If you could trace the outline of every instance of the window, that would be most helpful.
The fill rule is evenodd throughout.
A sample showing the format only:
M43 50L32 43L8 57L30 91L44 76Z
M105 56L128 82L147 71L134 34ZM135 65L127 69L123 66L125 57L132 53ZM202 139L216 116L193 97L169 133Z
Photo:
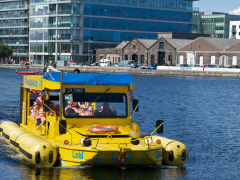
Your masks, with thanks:
M64 113L63 111L64 117L71 118L102 118L100 117L107 118L111 118L116 117L121 118L127 117L128 113L127 112L127 98L126 94L120 93L69 93L65 93L64 96L63 105ZM70 88L69 90L73 91L77 91L81 92L85 90L80 88L76 89Z
M143 64L144 62L144 55L141 55L140 62L141 63Z
M155 63L154 62L154 55L151 55L151 64Z
M164 49L164 42L159 42L159 49Z

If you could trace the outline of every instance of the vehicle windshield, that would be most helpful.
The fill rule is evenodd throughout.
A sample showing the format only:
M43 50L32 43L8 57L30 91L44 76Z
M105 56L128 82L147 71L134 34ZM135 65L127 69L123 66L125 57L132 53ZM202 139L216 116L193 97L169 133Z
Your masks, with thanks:
M120 93L69 93L65 93L63 99L63 106L64 112L63 110L64 117L69 118L102 118L100 117L109 118L123 118L127 117L128 113L127 112L127 98L126 94Z

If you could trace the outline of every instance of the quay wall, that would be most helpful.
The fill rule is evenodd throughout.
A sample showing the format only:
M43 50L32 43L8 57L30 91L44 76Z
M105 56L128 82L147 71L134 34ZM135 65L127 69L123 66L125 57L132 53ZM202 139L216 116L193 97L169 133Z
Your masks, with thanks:
M206 68L192 67L194 68L188 67L177 67L159 66L157 70L142 69L138 69L126 67L99 67L79 66L60 66L56 68L59 70L68 71L72 71L77 68L82 72L101 73L122 73L148 75L155 75L176 76L191 76L222 77L227 77L240 78L240 69L228 68ZM27 69L42 70L43 66L42 65L38 65L28 66L16 64L0 64L0 68L22 70ZM0 73L1 75L1 71L0 69Z

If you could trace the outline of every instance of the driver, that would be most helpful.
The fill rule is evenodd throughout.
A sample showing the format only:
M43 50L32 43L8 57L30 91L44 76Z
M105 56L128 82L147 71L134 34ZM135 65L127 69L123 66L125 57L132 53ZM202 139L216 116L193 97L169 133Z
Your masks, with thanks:
M102 116L112 116L113 114L110 108L109 103L105 102L103 104L103 108L102 112L100 112Z

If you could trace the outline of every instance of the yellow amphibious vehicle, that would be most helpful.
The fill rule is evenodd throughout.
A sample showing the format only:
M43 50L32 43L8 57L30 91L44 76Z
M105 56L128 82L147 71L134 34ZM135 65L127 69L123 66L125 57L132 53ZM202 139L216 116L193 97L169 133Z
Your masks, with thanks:
M188 151L186 146L180 142L152 134L155 132L163 133L163 123L160 119L156 123L156 129L152 133L147 135L141 134L138 126L134 121L134 112L138 112L138 100L134 99L132 91L134 90L134 81L131 75L125 74L61 73L45 73L44 76L36 75L23 77L23 83L20 88L21 94L20 120L18 124L8 121L0 121L0 134L6 143L11 145L12 148L23 156L25 160L36 166L68 166L91 165L154 165L168 165L179 166L184 165L188 157ZM36 103L39 97L39 93L41 94L42 104L42 116L39 123L39 119L34 119L33 112L40 112L37 110L34 111ZM130 108L133 108L133 113L130 117Z

